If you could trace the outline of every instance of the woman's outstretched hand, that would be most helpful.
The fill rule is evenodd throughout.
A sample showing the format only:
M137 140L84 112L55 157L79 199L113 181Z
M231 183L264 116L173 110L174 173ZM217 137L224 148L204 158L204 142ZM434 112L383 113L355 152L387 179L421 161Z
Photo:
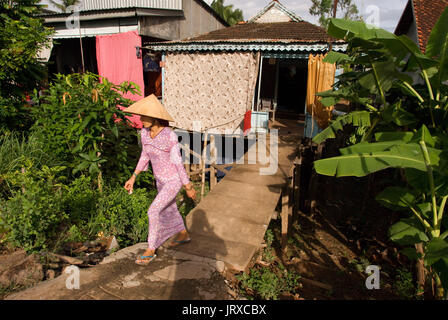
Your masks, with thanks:
M134 183L135 183L135 177L133 176L125 183L124 187L129 193L132 192Z
M185 185L186 193L188 197L194 200L196 200L196 191L193 187L193 186L191 182L189 184Z

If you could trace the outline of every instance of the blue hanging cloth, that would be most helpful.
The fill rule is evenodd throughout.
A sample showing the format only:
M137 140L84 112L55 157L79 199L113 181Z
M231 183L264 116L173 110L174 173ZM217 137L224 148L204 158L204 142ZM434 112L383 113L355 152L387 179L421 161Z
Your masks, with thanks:
M160 70L160 68L158 62L149 55L145 55L144 59L143 57L143 62L144 72L159 72Z

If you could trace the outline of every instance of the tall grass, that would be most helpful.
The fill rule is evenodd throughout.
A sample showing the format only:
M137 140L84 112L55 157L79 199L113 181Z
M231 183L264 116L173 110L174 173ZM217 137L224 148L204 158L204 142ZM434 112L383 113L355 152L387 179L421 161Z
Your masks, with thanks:
M9 188L6 183L2 178L3 175L13 172L22 170L25 160L31 160L33 163L33 167L40 168L44 164L48 166L58 165L57 161L49 154L43 151L43 146L45 142L42 140L38 132L31 132L28 136L23 133L11 131L0 130L0 194L5 195Z

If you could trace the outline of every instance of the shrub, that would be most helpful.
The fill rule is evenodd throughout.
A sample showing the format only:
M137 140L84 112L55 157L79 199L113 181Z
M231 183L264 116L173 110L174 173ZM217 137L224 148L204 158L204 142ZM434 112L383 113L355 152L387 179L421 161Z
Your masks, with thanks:
M129 92L136 93L137 89L131 83L125 82L120 85L114 85L106 79L92 73L87 72L83 74L58 75L41 97L37 98L39 103L31 109L36 120L32 130L41 132L47 142L46 151L53 154L67 165L73 175L81 173L95 177L101 180L100 170L103 171L105 167L111 169L113 177L126 171L129 164L127 156L133 152L129 152L128 147L136 144L135 129L127 127L129 123L124 113L119 107L126 107L132 104L131 100L123 98L122 94ZM122 136L123 130L127 134ZM98 181L99 186L102 181Z
M0 176L12 172L20 170L24 165L27 159L31 160L34 168L40 169L43 164L50 166L58 164L51 154L44 152L44 146L45 144L38 132L31 133L27 138L23 133L0 130ZM4 180L0 179L0 195L6 196L11 194L11 190Z
M90 217L96 213L98 199L100 194L96 188L95 188L91 177L87 177L83 175L71 182L68 186L67 193L64 199L66 210L69 214L71 223L78 224L88 221Z
M98 232L102 231L106 234L115 235L121 247L128 246L139 242L146 241L148 229L148 222L147 211L151 202L154 198L156 194L156 190L150 190L149 192L145 189L134 189L133 194L129 195L123 187L116 187L105 192L103 197L98 200L98 211L97 216L89 222L94 225L94 230Z
M59 227L69 218L64 209L63 200L65 191L67 187L60 182L66 177L56 177L57 173L65 169L64 167L57 167L49 168L43 165L42 170L30 170L33 166L33 162L27 159L24 173L17 171L2 176L15 188L12 190L13 196L0 207L0 229L6 230L6 236L9 243L16 247L20 247L29 252L36 252L48 248L58 234Z
M268 300L270 299L277 300L279 295L283 292L294 292L299 285L300 276L295 271L279 270L274 271L267 267L263 267L259 269L255 268L251 269L249 274L245 273L236 277L240 280L241 287L252 294L257 298Z

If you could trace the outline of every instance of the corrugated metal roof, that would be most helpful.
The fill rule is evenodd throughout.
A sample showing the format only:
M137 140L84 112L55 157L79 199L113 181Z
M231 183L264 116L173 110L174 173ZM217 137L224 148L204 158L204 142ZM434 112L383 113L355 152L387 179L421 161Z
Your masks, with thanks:
M130 8L148 8L161 9L182 10L182 0L83 0L82 10L86 11L97 10L113 9Z
M329 43L306 43L283 41L278 41L274 43L269 43L265 42L263 43L250 41L244 42L205 42L185 43L173 41L174 42L154 43L148 43L145 48L156 51L169 52L183 52L206 51L250 51L273 52L295 52L300 53L315 52L328 51ZM347 44L341 44L333 43L333 51L346 51L347 47Z

